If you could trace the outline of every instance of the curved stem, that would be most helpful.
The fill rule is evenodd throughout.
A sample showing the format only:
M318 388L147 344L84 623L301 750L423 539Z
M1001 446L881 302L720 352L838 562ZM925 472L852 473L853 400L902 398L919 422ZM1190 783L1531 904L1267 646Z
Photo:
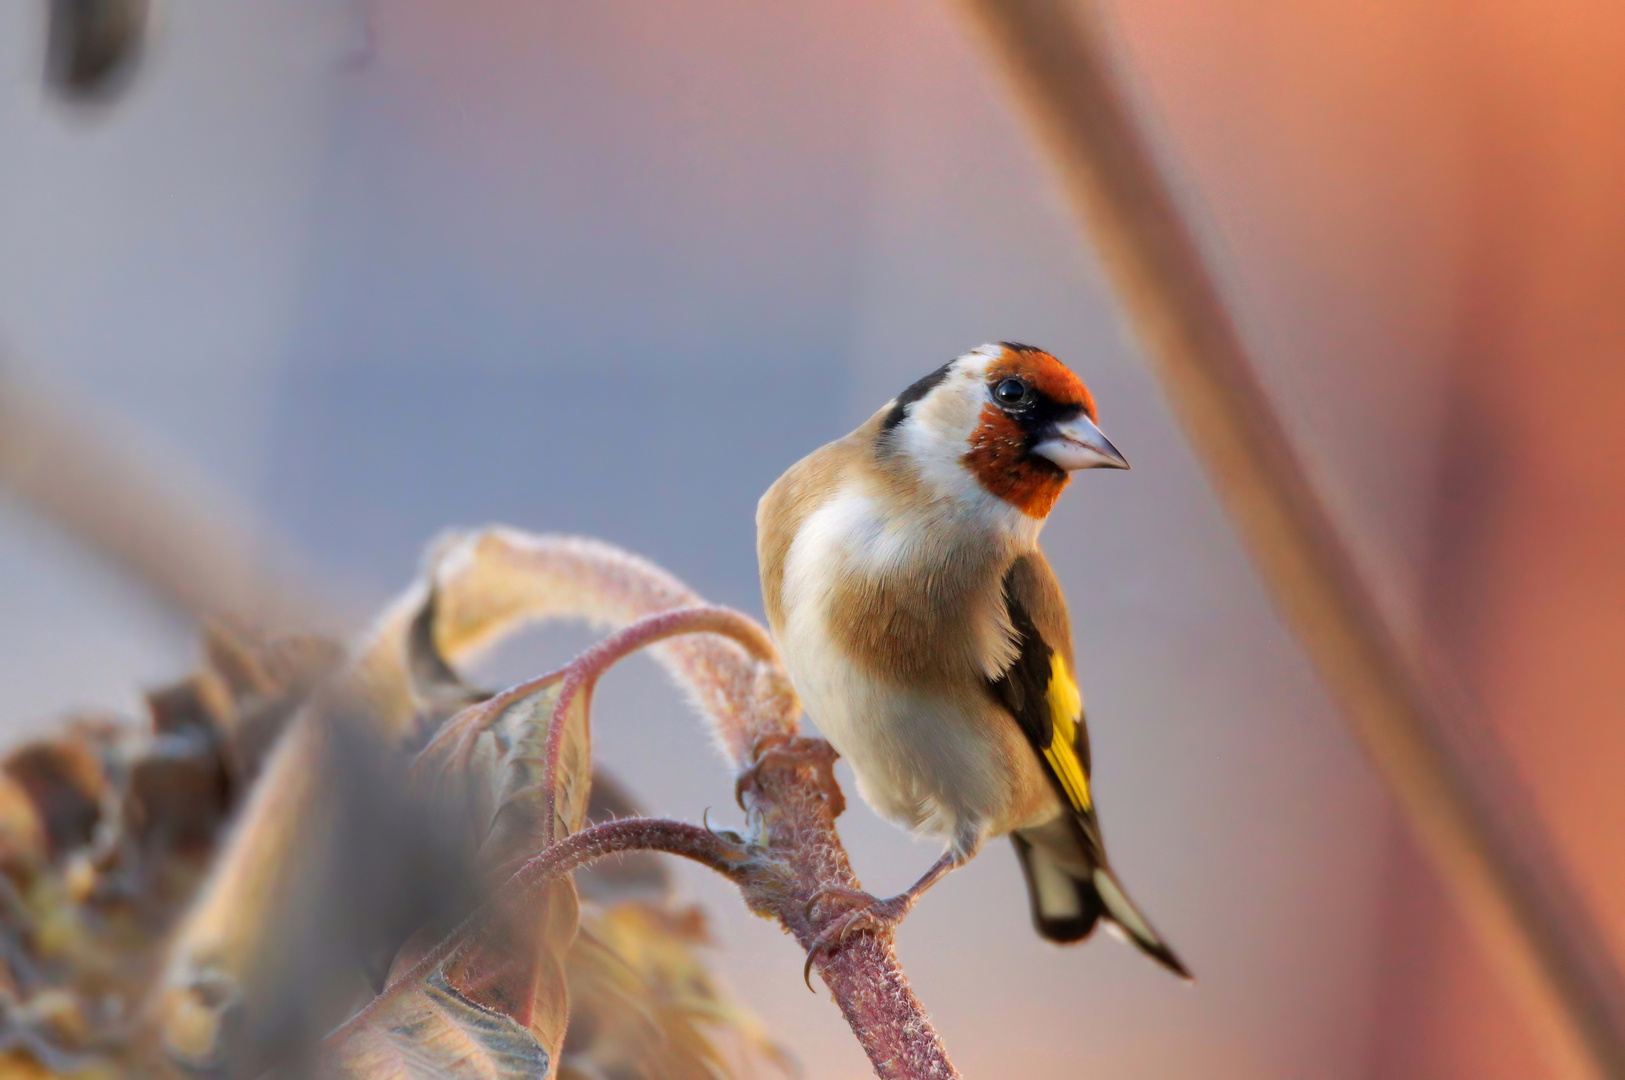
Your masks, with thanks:
M591 694L598 679L615 663L638 650L676 636L699 633L712 633L731 638L759 662L777 663L777 652L765 631L751 619L725 607L706 605L680 608L647 616L595 644L567 666L554 710L543 762L543 782L548 792L548 822L556 821L559 760L567 733L566 718L577 694ZM729 732L728 745L737 746L744 742L737 733Z
M547 686L558 684L539 785L549 793L546 820L558 829L559 771L567 739L583 739L588 719L577 711L605 671L630 653L678 636L711 633L736 641L759 667L754 671L734 658L699 662L731 670L728 694L755 707L735 713L711 711L715 728L740 769L737 791L750 820L749 846L695 825L636 817L581 829L551 845L519 867L481 907L327 1039L332 1046L377 1015L382 1007L461 954L499 903L524 902L569 873L606 854L631 850L661 851L698 861L735 881L752 911L774 918L808 950L829 929L831 916L815 921L810 900L832 886L855 891L859 884L833 825L845 802L832 774L835 752L823 741L795 737L795 697L745 692L738 677L782 672L768 634L750 619L722 607L692 606L648 615L598 643L562 670L519 685L458 715L430 747L466 747L504 711ZM819 950L812 961L881 1080L954 1080L958 1075L897 960L890 933L859 932L830 950Z
M643 618L606 638L582 654L575 663L588 667L595 665L600 673L615 661L636 650L664 639L681 634L707 632L730 638L743 647L756 660L773 663L778 661L777 650L765 630L753 620L741 613L721 605L696 605L657 613Z
M409 770L409 779L419 781L431 763L438 760L442 774L454 766L460 769L468 769L478 736L489 728L509 708L526 697L562 680L568 672L568 668L562 668L514 685L481 702L469 706L459 711L446 721L416 756Z
M757 661L777 664L777 654L769 637L755 621L725 606L696 605L648 615L594 645L566 666L515 685L461 711L448 720L418 754L411 771L413 778L420 777L432 761L440 760L442 770L455 766L466 769L478 735L488 729L508 708L537 691L563 681L555 717L561 716L577 692L595 681L616 662L638 650L679 635L710 632L737 642Z

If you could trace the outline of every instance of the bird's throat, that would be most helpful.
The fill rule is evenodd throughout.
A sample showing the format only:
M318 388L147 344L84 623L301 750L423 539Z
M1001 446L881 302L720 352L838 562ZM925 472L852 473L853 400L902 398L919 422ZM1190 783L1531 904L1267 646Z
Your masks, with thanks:
M1015 507L1028 516L1040 520L1045 519L1069 481L1069 474L1054 464L1029 452L1027 435L1017 423L997 409L987 405L982 411L979 424L969 440L970 448L960 460L985 490Z

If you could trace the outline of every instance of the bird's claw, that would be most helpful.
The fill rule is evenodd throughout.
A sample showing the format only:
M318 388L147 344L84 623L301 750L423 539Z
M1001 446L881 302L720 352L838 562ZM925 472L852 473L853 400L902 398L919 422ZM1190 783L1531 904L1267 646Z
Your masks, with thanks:
M808 950L804 968L804 981L811 992L810 976L814 964L821 954L841 947L853 932L868 928L879 934L890 934L911 909L915 898L907 893L882 900L862 891L839 886L823 886L806 902L809 915L819 900L827 896L843 896L855 901L854 906L847 912L837 917L819 933Z
M804 914L809 922L813 921L818 904L824 899L836 897L847 900L857 908L879 903L879 899L862 890L833 884L820 887L808 899L804 907Z
M832 816L838 817L844 810L844 798L833 777L832 766L838 755L825 739L804 737L769 737L758 742L753 748L750 761L736 777L735 796L742 810L746 808L745 797L747 790L759 786L759 774L766 765L808 766L814 770L816 780L830 804Z

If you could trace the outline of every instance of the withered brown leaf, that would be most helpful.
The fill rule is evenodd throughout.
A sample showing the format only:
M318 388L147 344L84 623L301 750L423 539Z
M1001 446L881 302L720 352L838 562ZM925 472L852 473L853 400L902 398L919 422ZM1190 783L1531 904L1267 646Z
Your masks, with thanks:
M534 1080L547 1075L552 1059L528 1028L502 1011L485 1007L457 992L438 971L425 978L416 992L394 997L357 1035L335 1048L333 1064L342 1074L376 1080Z

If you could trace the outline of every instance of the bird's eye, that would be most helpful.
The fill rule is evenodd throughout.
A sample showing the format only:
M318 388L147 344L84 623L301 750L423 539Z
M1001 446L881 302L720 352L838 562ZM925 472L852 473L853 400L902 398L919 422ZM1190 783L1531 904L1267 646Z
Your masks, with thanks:
M993 392L996 399L1000 404L1009 407L1015 407L1025 404L1030 398L1030 390L1022 380L1014 378L1007 378L998 383Z

